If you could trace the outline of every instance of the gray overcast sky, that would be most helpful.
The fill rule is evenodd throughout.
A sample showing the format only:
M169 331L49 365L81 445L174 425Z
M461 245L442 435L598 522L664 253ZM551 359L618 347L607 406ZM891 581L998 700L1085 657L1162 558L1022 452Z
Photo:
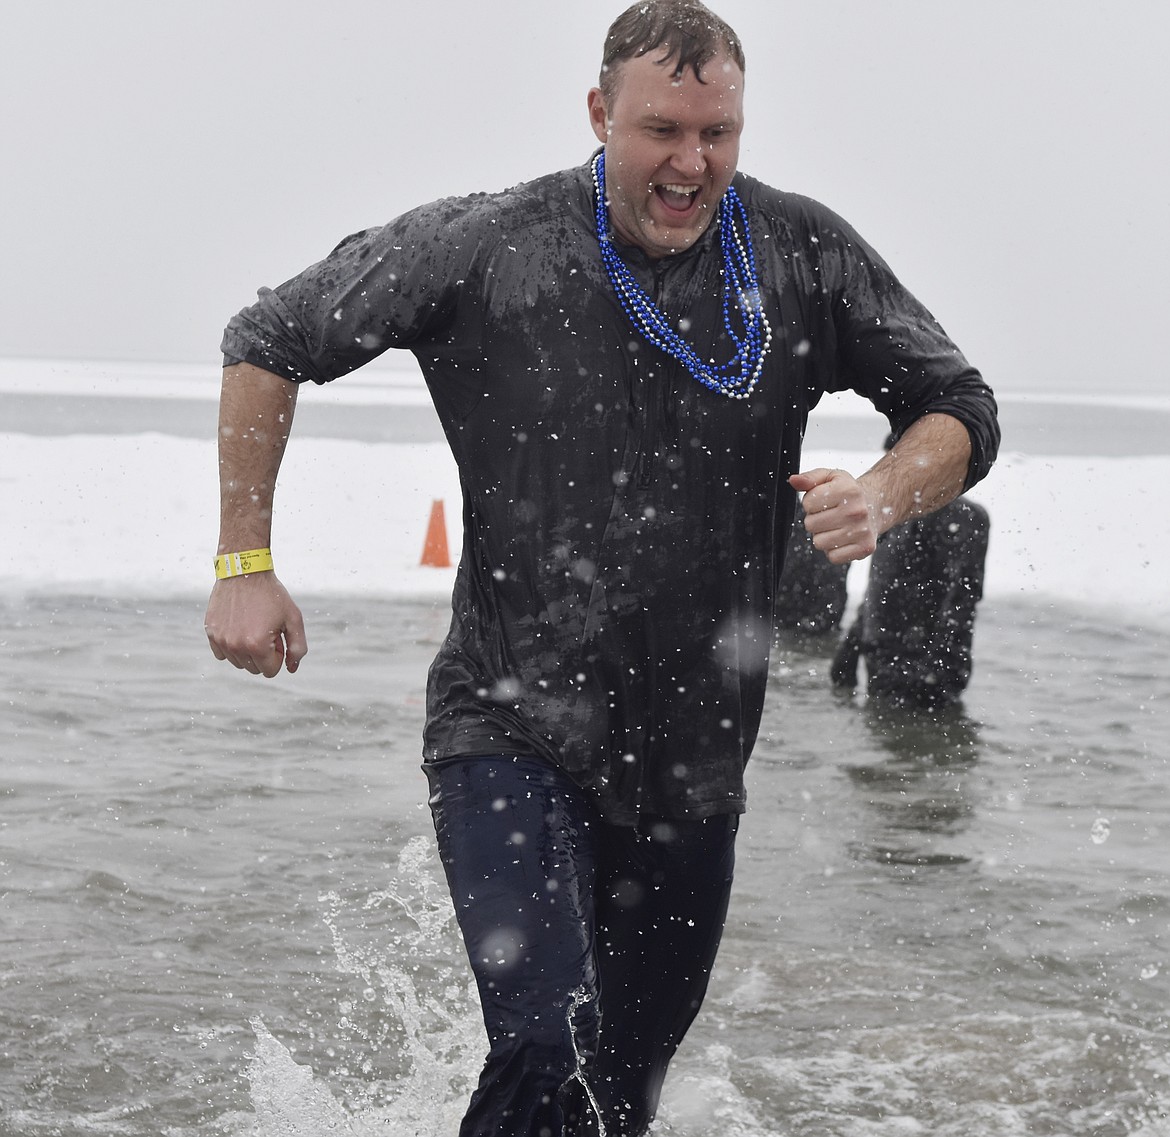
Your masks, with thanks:
M0 194L0 355L203 362L215 369L221 326L265 284L275 284L324 254L341 237L437 196L505 186L586 159L594 144L584 111L606 27L623 5L537 0L333 0L329 5L270 0L208 0L179 4L147 0L0 0L6 43L0 75L0 125L5 169ZM713 6L739 30L747 49L747 122L741 168L776 186L817 197L852 221L933 311L998 390L1164 390L1161 341L1167 302L1170 83L1162 56L1170 35L1170 7L1161 0L807 0L723 0Z

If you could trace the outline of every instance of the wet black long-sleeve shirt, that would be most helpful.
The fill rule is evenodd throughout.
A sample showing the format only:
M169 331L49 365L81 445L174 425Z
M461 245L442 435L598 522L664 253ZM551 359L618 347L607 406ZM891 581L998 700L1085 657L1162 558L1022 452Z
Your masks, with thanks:
M795 501L786 478L798 470L806 418L824 392L851 388L870 400L898 433L927 412L949 413L966 424L973 445L967 486L985 476L999 445L995 403L990 390L927 311L848 224L820 204L737 174L734 185L748 210L763 303L774 337L759 385L746 401L713 394L633 329L606 276L595 235L591 171L587 164L496 194L441 200L346 239L327 257L232 319L222 343L226 362L246 361L295 381L329 382L395 346L415 353L456 461L463 490L463 548L454 591L452 626L429 674L424 753L428 762L470 753L546 756L589 790L611 822L630 823L642 813L694 818L744 809L744 768L756 737L765 691L773 599ZM723 329L720 245L715 224L691 250L655 261L619 244L618 249L647 291L701 355L722 363L734 353Z

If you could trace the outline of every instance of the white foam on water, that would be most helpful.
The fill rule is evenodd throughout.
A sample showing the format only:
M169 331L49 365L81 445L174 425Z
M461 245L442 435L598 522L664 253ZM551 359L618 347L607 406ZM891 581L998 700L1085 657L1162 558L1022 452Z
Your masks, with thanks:
M331 932L338 968L363 984L363 1006L338 1006L339 1032L352 1037L354 1056L347 1071L361 1087L344 1102L308 1066L300 1065L259 1019L252 1023L258 1042L247 1071L257 1121L250 1137L315 1137L326 1133L349 1137L392 1134L414 1137L447 1137L456 1131L477 1078L486 1046L478 1002L454 924L454 914L427 838L414 837L398 858L397 874L385 889L373 892L358 904L329 892L321 898L326 907L324 919ZM362 937L361 931L373 913L381 931L387 909L396 929L387 939ZM401 1072L388 1076L373 1073L390 1052Z
M324 1134L335 1134L339 1137L365 1137L371 1131L350 1117L324 1084L315 1078L310 1067L296 1063L287 1049L273 1036L258 1018L251 1023L256 1036L256 1047L249 1059L248 1076L255 1119L251 1137L317 1137Z
M962 1016L940 1023L814 1032L795 1053L781 1056L737 1053L733 1045L707 1045L700 1054L681 1054L668 1079L657 1133L693 1137L723 1132L742 1137L775 1137L782 1133L830 1133L838 1137L1024 1137L1039 1132L1075 1137L1092 1132L1165 1137L1170 1131L1170 1096L1165 1085L1168 1061L1163 1043L1153 1036L1143 1037L1118 1023L1103 1019L1090 1021L1077 1014L1056 1012L1024 1019L1011 1014ZM1131 1055L1132 1085L1121 1086L1112 1078L1119 1049ZM1112 1056L1098 1071L1092 1066L1095 1049Z
M772 1137L773 1132L757 1114L757 1105L741 1091L731 1078L731 1067L743 1064L730 1047L716 1044L707 1046L703 1053L702 1072L693 1071L672 1077L652 1133L672 1134L676 1137L692 1134L734 1134L738 1137Z

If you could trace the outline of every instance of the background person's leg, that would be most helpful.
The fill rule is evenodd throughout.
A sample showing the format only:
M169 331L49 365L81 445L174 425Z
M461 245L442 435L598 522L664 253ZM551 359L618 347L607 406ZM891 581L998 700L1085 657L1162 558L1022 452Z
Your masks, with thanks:
M491 1050L460 1130L461 1137L561 1137L563 1121L558 1092L594 1054L597 1038L597 980L594 963L593 886L593 812L581 793L562 774L539 760L502 757L450 760L427 767L438 844L456 912L479 991Z

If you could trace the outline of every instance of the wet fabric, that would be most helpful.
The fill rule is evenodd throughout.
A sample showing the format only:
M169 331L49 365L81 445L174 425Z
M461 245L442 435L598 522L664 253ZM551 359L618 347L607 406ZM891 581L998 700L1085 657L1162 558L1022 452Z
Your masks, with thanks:
M831 671L833 683L844 688L856 686L859 659L865 661L867 694L886 703L930 709L953 705L960 700L970 681L976 608L982 597L990 521L986 508L965 498L960 498L932 514L896 526L881 537L871 561L866 590L856 618L836 652Z
M775 337L759 385L747 400L713 394L634 331L605 275L594 230L591 175L586 164L506 191L438 201L346 239L330 255L232 319L223 341L226 362L246 361L295 381L329 382L392 348L410 349L418 361L457 463L463 490L463 547L454 590L452 628L430 671L424 749L428 759L483 753L532 754L556 763L592 794L608 819L631 825L642 814L698 818L745 808L744 768L754 744L764 700L774 600L796 499L785 479L798 470L806 418L825 391L853 389L873 403L898 433L923 414L942 411L963 421L973 442L968 485L985 475L1000 437L992 393L938 324L854 229L824 206L737 174L733 185L747 208L764 312ZM722 256L715 225L688 251L652 262L629 246L619 250L639 282L693 344L719 362L734 354L723 327Z
M815 546L811 535L803 525L803 509L798 505L775 598L774 621L777 627L800 633L819 635L834 631L841 623L848 602L847 579L849 564L832 564Z
M532 1137L544 1133L574 1137L599 1133L598 1114L609 1137L643 1134L655 1112L666 1068L702 1003L724 923L733 874L737 814L686 822L643 817L636 828L606 824L587 794L544 760L516 757L453 759L426 765L439 850L481 999L491 1049L459 1137Z

